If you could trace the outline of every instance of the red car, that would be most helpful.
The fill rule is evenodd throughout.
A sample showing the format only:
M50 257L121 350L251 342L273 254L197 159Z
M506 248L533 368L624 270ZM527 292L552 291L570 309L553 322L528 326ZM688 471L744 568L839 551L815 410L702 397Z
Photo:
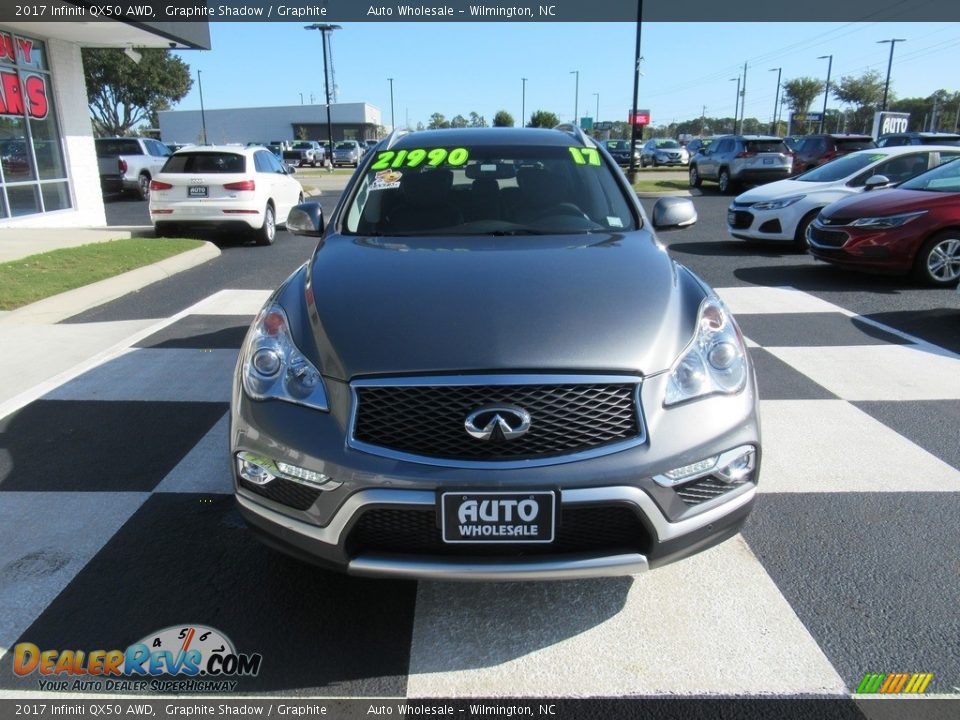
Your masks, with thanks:
M845 267L901 274L911 273L923 283L942 286L952 285L960 281L960 159L940 165L891 189L877 190L843 199L825 207L807 230L807 239L810 251L816 258Z

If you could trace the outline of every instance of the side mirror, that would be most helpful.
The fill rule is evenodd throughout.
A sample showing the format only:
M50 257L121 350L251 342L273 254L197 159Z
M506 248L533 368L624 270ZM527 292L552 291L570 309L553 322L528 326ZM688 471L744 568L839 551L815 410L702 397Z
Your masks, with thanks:
M659 230L682 229L695 224L698 218L693 202L689 199L677 197L666 197L659 200L654 204L652 221L655 229Z
M293 234L312 237L320 237L324 229L323 210L317 202L306 202L293 207L289 212L286 223L287 230Z
M879 175L874 175L868 178L865 183L865 190L868 191L891 184L891 180L886 176L877 174Z
M285 170L286 174L294 174L296 173L296 169L293 165L285 164Z

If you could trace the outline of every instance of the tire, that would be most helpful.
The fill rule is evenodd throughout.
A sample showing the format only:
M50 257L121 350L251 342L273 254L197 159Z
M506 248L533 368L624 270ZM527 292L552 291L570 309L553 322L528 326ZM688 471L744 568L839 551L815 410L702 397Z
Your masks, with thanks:
M148 173L141 173L138 177L138 183L137 196L144 201L149 200L150 194L150 185L151 179Z
M689 178L689 186L693 188L700 188L702 185L702 179L699 173L697 165L691 165L688 172Z
M645 170L646 166L646 162L645 158L641 155L640 162L640 168Z
M725 195L733 192L733 183L730 177L729 170L726 168L721 168L718 175L718 185L720 193Z
M914 277L927 285L940 286L948 286L955 285L960 277L960 230L952 229L938 233L925 242L918 253L914 266Z
M276 232L276 219L275 210L271 201L267 203L264 213L264 222L260 229L256 231L256 244L259 246L268 246L273 244Z
M794 248L797 252L806 253L808 246L806 239L806 231L809 226L817 216L822 208L817 208L804 215L799 222L796 229L793 242Z

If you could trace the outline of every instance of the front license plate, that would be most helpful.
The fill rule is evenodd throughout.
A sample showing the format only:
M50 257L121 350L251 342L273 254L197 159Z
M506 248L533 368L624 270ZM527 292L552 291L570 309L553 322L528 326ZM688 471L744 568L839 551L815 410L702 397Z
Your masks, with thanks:
M445 543L492 544L547 543L554 541L556 495L551 491L530 492L446 492L441 495L441 511L443 539Z
M190 186L188 189L188 197L208 197L208 190L207 186Z

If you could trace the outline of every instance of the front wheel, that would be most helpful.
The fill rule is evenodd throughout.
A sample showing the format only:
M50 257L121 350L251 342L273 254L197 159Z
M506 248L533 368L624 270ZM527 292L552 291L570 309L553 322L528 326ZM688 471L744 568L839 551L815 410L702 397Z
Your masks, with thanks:
M955 284L960 278L960 232L953 230L949 230L937 234L928 240L922 247L918 254L914 267L914 274L917 279L929 285L940 286L947 286Z
M689 186L693 188L700 188L702 185L702 179L699 174L698 169L696 165L691 165L688 172L689 176Z
M793 242L794 248L797 252L806 252L808 247L807 238L806 240L807 229L820 212L820 208L811 211L802 217L797 226Z
M272 204L268 203L264 212L264 219L263 224L257 232L256 240L256 244L260 246L266 246L271 245L274 241L276 230L276 221L275 212Z

